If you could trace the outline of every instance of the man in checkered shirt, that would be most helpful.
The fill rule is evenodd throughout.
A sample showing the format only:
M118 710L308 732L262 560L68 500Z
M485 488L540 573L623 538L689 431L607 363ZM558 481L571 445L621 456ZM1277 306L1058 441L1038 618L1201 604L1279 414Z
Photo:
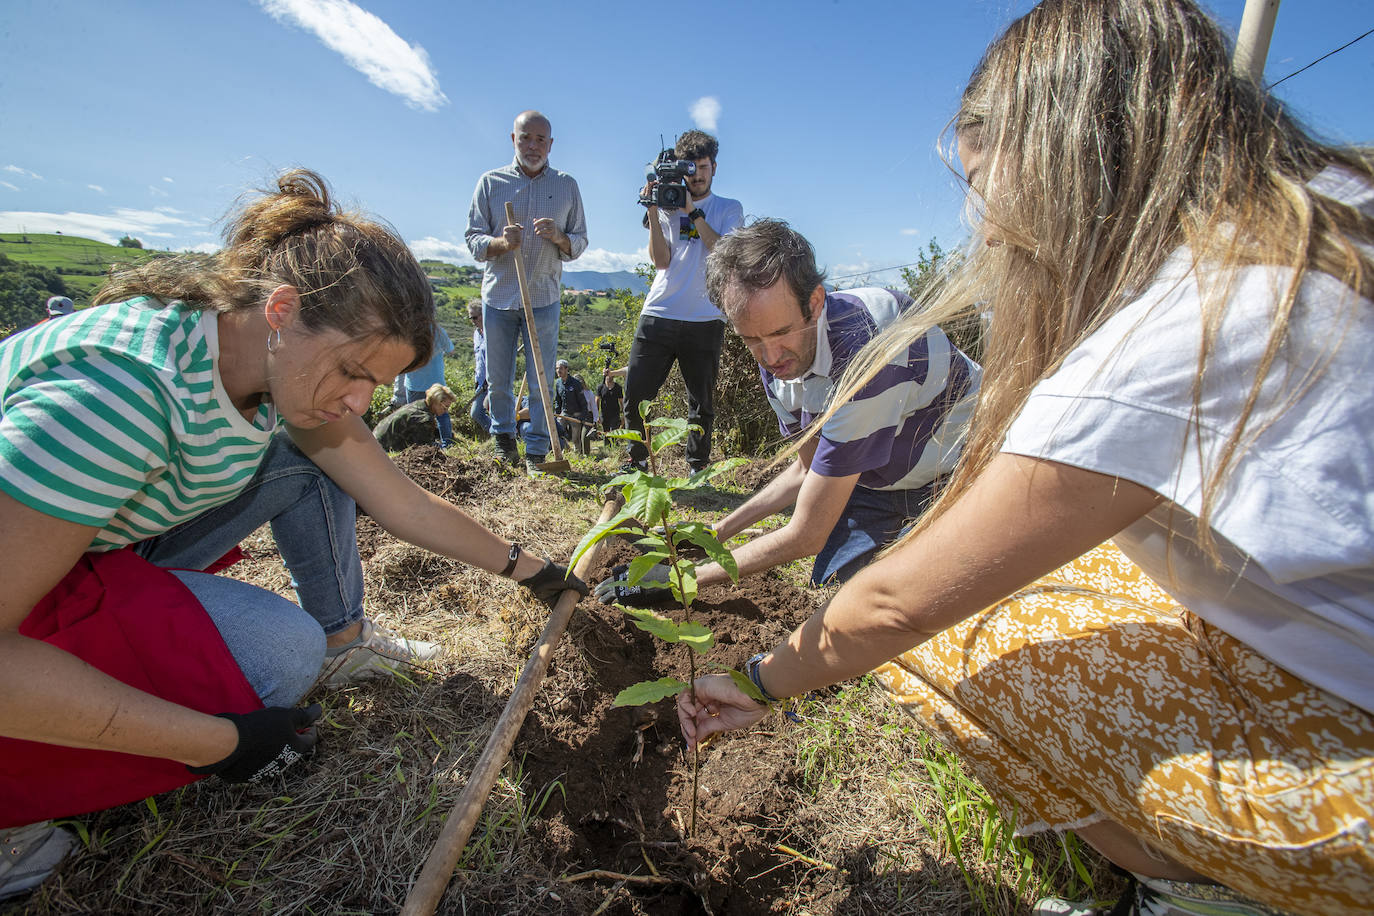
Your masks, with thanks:
M511 137L516 155L511 164L487 172L477 181L464 238L475 259L485 265L482 287L483 316L486 334L491 426L498 458L517 464L514 382L516 348L523 338L526 354L533 354L518 285L516 258L523 259L546 382L552 383L558 340L562 264L580 256L588 245L584 208L576 180L547 164L553 140L550 122L541 112L530 110L516 116ZM527 365L531 426L526 442L526 465L532 469L544 461L551 444L541 400L549 394L540 390L532 367ZM517 222L506 225L505 203L512 203Z

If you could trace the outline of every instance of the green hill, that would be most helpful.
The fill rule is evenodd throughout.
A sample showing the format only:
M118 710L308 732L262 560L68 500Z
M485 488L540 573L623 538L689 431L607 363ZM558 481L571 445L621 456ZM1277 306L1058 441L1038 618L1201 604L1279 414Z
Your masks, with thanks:
M0 234L0 254L15 260L53 271L61 277L66 287L65 293L80 305L88 304L90 297L105 278L111 265L117 263L135 263L151 257L166 255L170 252L122 247L80 237L57 234Z
M173 252L123 247L76 236L29 233L0 234L0 332L27 327L45 317L44 304L50 295L66 295L85 308L113 264L137 262ZM472 334L465 307L469 301L480 298L481 268L455 265L435 260L424 260L420 263L433 285L439 320L458 345L455 355L460 363L472 361L466 344ZM577 371L589 371L577 353L599 336L618 332L623 316L619 309L608 310L609 300L599 298L576 302L562 322L559 353L572 360Z

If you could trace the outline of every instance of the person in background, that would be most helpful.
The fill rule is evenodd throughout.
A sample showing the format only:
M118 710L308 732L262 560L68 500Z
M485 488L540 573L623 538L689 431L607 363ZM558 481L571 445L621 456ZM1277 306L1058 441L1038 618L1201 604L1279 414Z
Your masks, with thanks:
M623 388L618 380L626 374L626 367L604 370L602 381L597 390L597 399L600 404L602 429L607 432L623 427L622 406L624 395Z
M393 403L399 395L403 404L412 404L426 399L431 388L436 385L445 386L445 358L454 351L454 345L444 328L434 321L434 349L429 359L422 365L414 368L398 377L394 384ZM441 448L447 448L453 443L452 417L446 412L437 415L439 434L438 442Z
M46 302L46 312L49 319L73 314L75 310L75 306L73 302L69 297L63 296L52 296Z
M474 327L472 338L474 362L474 395L471 402L469 413L480 439L485 439L490 435L489 394L486 359L486 340L483 328L483 310L480 300L475 300L468 303L467 310L469 319Z
M378 385L424 361L433 351L434 307L428 280L403 241L380 223L335 205L322 177L293 169L231 216L220 253L150 260L115 273L94 299L98 307L20 332L0 343L0 707L0 828L5 856L0 898L33 888L51 871L72 839L47 820L124 804L214 774L227 783L274 779L310 754L321 707L296 705L312 685L341 686L434 660L441 647L390 632L367 616L354 521L360 509L397 538L524 583L542 601L584 586L561 566L530 555L408 479L390 460L361 419ZM211 574L231 559L239 541L269 521L300 604L246 583Z
M744 223L742 203L713 194L719 144L715 137L695 129L681 134L673 150L678 160L693 162L696 172L685 179L687 200L680 210L663 210L655 204L647 206L646 222L649 233L649 252L656 272L638 321L628 361L625 414L626 427L644 435L644 424L639 412L639 403L656 398L676 360L687 390L688 420L703 431L690 433L686 443L687 461L693 472L709 463L714 419L714 392L723 343L724 323L717 307L710 301L705 288L705 258L721 238ZM629 460L621 470L646 470L647 449L643 442L629 443ZM645 199L654 186L651 182L640 196Z
M569 440L581 435L581 426L591 426L593 421L584 396L585 386L579 377L571 373L568 361L560 358L556 362L556 373L554 403L556 417L569 418L557 420L563 440Z
M436 384L430 387L423 401L414 402L389 413L374 429L374 435L385 450L395 452L413 446L441 446L439 435L438 420L446 414L458 397L448 387Z
M528 110L517 115L510 137L516 154L512 163L482 175L474 191L464 238L474 258L485 265L482 287L490 392L491 429L497 458L515 466L519 460L514 437L516 430L514 384L517 347L523 340L527 357L526 377L533 407L530 431L526 439L526 468L534 474L545 461L551 442L542 400L549 394L540 390L535 369L528 362L534 351L523 309L516 264L517 257L524 262L546 385L551 383L558 344L562 263L578 258L588 245L585 215L577 181L547 163L553 140L550 121L538 111ZM505 204L512 203L518 222L507 226Z
M952 745L1022 830L1070 829L1136 878L1118 913L1368 914L1374 866L1374 390L1368 383L1368 354L1374 346L1374 158L1368 150L1326 144L1311 137L1263 87L1233 70L1224 34L1192 0L1046 0L1009 26L976 67L953 125L974 219L983 241L932 293L932 305L895 326L854 361L820 427L885 370L889 357L934 324L987 312L982 393L960 464L944 493L908 536L865 569L798 630L745 665L761 697L791 697L877 669L899 703ZM768 709L714 674L678 696L679 717L689 741L758 721ZM1037 914L1088 914L1092 905L1045 899Z

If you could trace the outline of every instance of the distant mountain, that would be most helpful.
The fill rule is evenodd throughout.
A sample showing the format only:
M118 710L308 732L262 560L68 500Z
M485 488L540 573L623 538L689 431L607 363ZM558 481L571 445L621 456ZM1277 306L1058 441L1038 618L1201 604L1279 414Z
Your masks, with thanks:
M585 271L568 271L564 270L561 281L564 286L575 289L623 289L627 288L636 293L647 293L649 285L636 274L630 271L607 272Z

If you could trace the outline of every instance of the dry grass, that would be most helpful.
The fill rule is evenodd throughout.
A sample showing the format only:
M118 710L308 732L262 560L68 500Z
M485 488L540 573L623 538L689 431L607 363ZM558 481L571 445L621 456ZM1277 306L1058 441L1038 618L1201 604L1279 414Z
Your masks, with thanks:
M440 641L446 650L434 668L395 682L317 693L326 710L315 761L281 787L227 787L210 780L147 801L72 820L84 844L40 890L5 913L375 913L397 912L481 751L546 614L514 584L395 541L364 522L360 527L370 615L413 636ZM774 904L780 913L1024 913L1037 885L1070 886L1074 880L1051 840L1035 847L1037 867L1026 866L1024 844L984 850L986 813L964 805L959 832L947 829L951 791L969 792L960 773L933 776L926 762L951 763L867 679L808 704L803 722L714 753L702 774L706 783L747 762L776 769L780 798L769 840L795 849L811 867ZM608 913L656 912L627 885L603 881L560 882L561 865L530 839L543 804L563 789L559 784L532 785L515 759L499 782L457 872L444 913L587 913L608 902ZM565 557L600 510L594 485L618 462L577 459L570 479L532 479L500 469L476 446L455 448L457 476L445 470L421 482L447 495L492 529L534 551ZM233 574L289 595L288 580L265 528L245 545L254 558ZM557 697L543 690L535 702L545 718L570 711L576 689ZM695 505L692 511L708 517L744 498L738 491ZM588 675L565 661L558 682L578 686ZM782 633L759 633L761 642Z

